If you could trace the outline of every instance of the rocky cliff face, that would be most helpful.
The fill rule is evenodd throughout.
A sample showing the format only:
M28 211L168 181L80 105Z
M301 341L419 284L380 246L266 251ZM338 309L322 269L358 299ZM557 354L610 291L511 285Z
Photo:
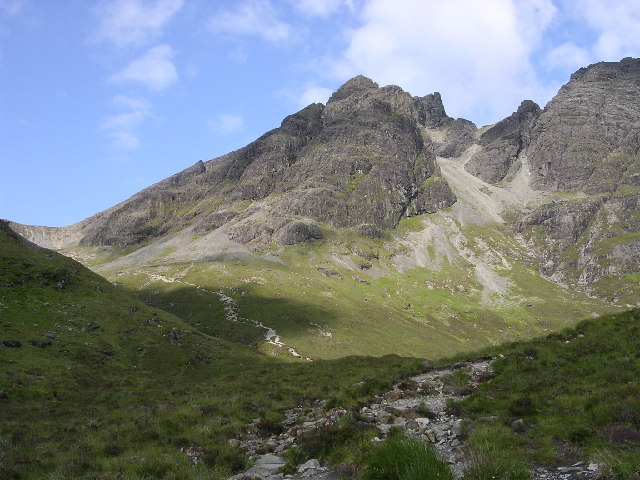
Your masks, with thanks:
M532 129L540 115L541 111L537 104L529 100L525 100L513 114L490 128L481 135L477 143L484 148L469 161L465 165L465 169L488 183L496 183L504 179L512 168L517 165L518 156L528 147Z
M625 175L626 171L634 162L629 158L617 164L615 169L610 168L611 161L615 161L621 150L628 149L637 151L638 145L640 102L640 60L628 58L618 62L603 62L578 70L544 109L532 132L531 144L528 154L531 165L532 182L537 189L568 192L581 190L591 193L610 192ZM603 182L602 171L607 172L613 176Z
M574 195L543 207L522 219L518 227L530 244L535 245L540 255L540 268L543 273L562 281L591 288L599 283L603 287L600 293L615 301L625 288L624 277L640 271L640 145L640 60L628 58L616 63L600 63L578 70L543 111L531 132L531 142L527 150L533 187L542 190L570 192Z
M640 59L626 59L614 63L600 63L579 70L542 111L533 101L525 100L513 114L494 125L480 130L470 121L448 117L439 93L414 98L396 86L381 87L363 75L353 78L337 90L325 105L315 103L284 119L281 125L243 148L219 158L197 164L138 193L126 201L73 226L60 229L14 225L15 229L40 245L61 248L77 245L137 245L180 232L199 237L218 232L217 237L253 248L268 244L288 245L321 238L326 227L349 228L365 236L380 237L384 230L394 229L402 217L437 212L457 202L450 184L462 198L454 210L464 203L478 211L489 208L482 222L505 221L537 258L540 271L553 280L569 284L615 300L630 283L628 276L640 272ZM449 182L444 178L436 160L446 166Z
M311 223L318 222L341 228L353 228L363 224L384 229L394 228L402 217L432 212L450 205L456 200L447 184L439 175L433 144L422 132L417 120L419 103L398 87L380 87L369 79L359 75L337 90L326 105L314 104L284 119L280 127L267 133L244 148L205 163L201 162L139 193L128 200L75 226L75 240L81 245L132 245L191 227L199 235L223 227L231 239L241 243L267 243L274 241L286 244L316 238L323 234ZM52 237L56 230L39 233L41 239Z

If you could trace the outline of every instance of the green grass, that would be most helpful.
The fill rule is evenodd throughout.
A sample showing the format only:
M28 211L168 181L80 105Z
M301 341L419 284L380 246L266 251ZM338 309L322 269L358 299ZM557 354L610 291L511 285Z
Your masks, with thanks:
M483 227L468 227L469 248L481 256L488 249L505 252L510 266L496 265L494 270L508 282L506 295L485 295L473 265L460 259L453 264L445 263L436 268L417 267L400 271L395 266L398 257L407 253L387 239L368 239L348 230L324 229L325 239L279 249L278 256L285 264L266 261L256 257L216 262L161 264L104 273L113 281L135 292L144 302L175 314L194 327L225 339L256 345L265 353L276 353L262 339L264 331L247 322L230 323L225 320L221 301L214 292L220 291L238 301L239 315L276 329L285 343L296 348L301 354L316 359L338 358L347 354L379 356L394 353L405 356L436 358L518 339L530 338L573 325L584 318L617 310L614 306L565 289L541 277L527 261L521 246L509 238L503 227L491 225ZM401 221L403 229L422 229L423 216ZM152 274L179 278L177 282L169 283L151 280ZM425 247L432 260L437 254L432 244Z
M469 274L455 269L440 273L418 268L380 278L366 277L368 285L353 280L346 268L331 264L338 276L313 275L301 258L340 248L345 258L363 258L352 251L378 252L377 266L383 269L388 253L383 242L345 238L346 246L328 241L290 248L285 254L288 265L242 261L192 265L183 280L207 287L203 290L178 283L149 282L148 274L132 273L117 278L137 291L137 298L71 260L47 250L21 246L19 239L0 223L0 388L8 397L0 399L0 477L10 479L50 478L105 479L222 479L247 467L245 457L228 445L228 439L240 436L252 419L259 418L266 432L277 430L280 416L301 397L328 398L331 405L355 406L416 369L418 360L395 355L347 357L311 362L263 355L245 344L260 338L260 332L226 322L217 295L206 290L221 289L238 300L240 313L276 327L284 340L321 358L335 357L345 351L380 355L390 350L428 353L432 357L527 334L574 322L575 317L544 321L523 313L535 307L516 307L504 318L480 305L471 306L448 289ZM466 478L524 479L529 464L568 461L571 451L603 464L613 479L631 480L639 472L640 444L612 442L607 433L613 427L639 431L640 311L636 311L586 321L543 339L506 345L476 354L501 353L492 378L481 384L479 391L453 408L468 416L467 435L478 456ZM348 415L341 425L301 444L297 459L317 456L330 462L358 464L372 478L412 478L438 468L424 448L399 437L375 449L371 441L374 431L362 431ZM527 268L514 262L510 275L521 285L532 276ZM160 265L148 271L170 275L185 271L185 265ZM183 451L197 450L202 461L194 466ZM557 302L581 299L563 292L549 302ZM398 457L412 459L408 470L399 471ZM468 379L462 374L448 379L453 385L463 385ZM320 338L312 322L334 335ZM542 295L547 287L541 280L531 288ZM586 303L583 311L591 311L598 303ZM424 290L425 279L438 287ZM515 330L497 335L512 324Z
M576 452L592 461L604 457L610 470L618 473L612 478L629 479L638 474L640 451L640 442L611 441L606 432L613 426L632 432L640 432L640 385L638 378L640 362L640 310L581 322L576 328L551 335L544 339L514 344L498 350L505 356L494 363L494 377L481 385L478 391L457 406L475 421L469 435L469 442L481 452L489 445L513 452L515 457L528 462L543 462L570 461L569 452ZM518 428L512 427L512 421L522 419Z
M452 480L453 476L448 465L438 458L432 446L416 440L407 438L400 434L392 435L384 442L372 448L364 458L362 468L362 479L367 480Z
M7 398L0 398L0 478L15 479L65 478L84 479L149 478L168 479L224 478L247 467L244 455L228 446L228 439L240 436L253 417L276 423L285 410L295 406L299 397L325 398L334 394L344 406L362 401L366 393L353 385L373 378L388 382L415 368L416 360L391 356L380 358L346 358L334 361L308 363L267 357L250 348L209 335L167 312L146 305L126 291L111 284L74 261L47 250L25 247L7 228L0 228L0 375L0 388ZM200 451L201 462L192 466L182 448Z

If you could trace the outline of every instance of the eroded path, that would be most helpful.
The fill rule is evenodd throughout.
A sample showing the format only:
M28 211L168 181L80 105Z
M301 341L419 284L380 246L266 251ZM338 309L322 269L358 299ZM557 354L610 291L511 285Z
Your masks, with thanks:
M463 420L447 407L450 401L460 400L473 393L487 373L491 372L492 358L485 358L470 362L463 362L435 369L395 384L391 390L381 395L373 397L368 405L355 412L337 408L325 410L326 401L319 400L310 405L300 405L286 412L283 424L287 429L284 433L266 438L260 436L257 428L258 420L248 426L248 433L244 438L230 440L231 445L241 449L256 464L245 472L234 476L230 480L282 480L286 479L335 480L346 474L340 469L354 466L338 466L336 470L323 466L316 458L297 466L297 473L286 475L277 472L285 465L284 452L298 443L305 436L338 423L341 417L350 413L360 422L364 422L379 432L373 441L381 443L393 428L400 428L410 437L433 445L440 458L449 464L455 478L460 480L472 460L472 456L462 431ZM599 474L597 465L586 462L578 462L573 464L539 467L532 469L532 480L595 480ZM473 428L472 423L466 426L467 431Z
M146 274L151 281L160 281L166 283L177 283L189 286L199 291L214 295L218 297L222 304L225 312L225 319L230 322L236 323L240 322L247 323L264 330L264 338L265 342L294 357L311 361L311 359L301 355L292 347L285 344L274 328L265 325L259 321L242 317L239 314L238 303L233 297L220 290L208 290L199 285L185 281L183 278L189 271L189 267L175 276L167 276L155 273L146 272Z

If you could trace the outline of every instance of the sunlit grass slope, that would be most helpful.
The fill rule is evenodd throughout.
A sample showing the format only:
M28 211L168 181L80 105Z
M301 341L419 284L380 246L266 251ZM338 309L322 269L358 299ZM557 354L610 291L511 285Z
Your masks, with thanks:
M107 278L132 290L147 303L174 313L188 323L214 335L248 344L257 344L264 352L273 348L262 341L264 331L250 322L227 322L219 293L235 299L240 317L274 328L286 344L295 347L301 354L315 359L340 357L347 354L368 355L396 354L434 358L519 339L530 338L572 325L587 317L617 310L612 305L563 288L540 276L522 248L500 225L467 228L466 257L442 254L432 243L420 246L425 265L419 265L412 257L411 247L403 238L424 228L422 218L403 220L399 229L385 238L373 239L360 236L351 231L325 229L325 239L288 247L263 246L264 253L276 251L279 262L260 255L229 260L173 263L160 260L149 265L106 271Z

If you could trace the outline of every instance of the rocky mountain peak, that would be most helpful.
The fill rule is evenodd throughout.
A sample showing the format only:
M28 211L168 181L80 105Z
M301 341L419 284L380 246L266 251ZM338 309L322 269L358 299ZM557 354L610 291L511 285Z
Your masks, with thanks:
M427 128L439 128L452 121L452 119L447 115L439 92L434 92L434 93L421 97L414 97L418 112L418 119L419 123Z
M571 75L570 82L596 82L609 81L619 76L628 75L640 76L640 59L630 57L626 57L619 62L600 62L581 68Z
M335 102L346 98L353 95L358 95L369 91L378 89L379 85L363 75L359 75L345 82L330 98L327 103Z
M623 175L625 168L616 168L614 181L602 184L603 172L611 162L611 157L617 150L632 147L636 133L640 127L640 98L638 91L640 84L640 59L625 58L620 62L601 62L577 71L545 108L532 133L531 147L529 153L534 186L541 190L570 192L585 189L594 193L612 190Z
M518 158L521 152L529 146L531 131L541 113L540 107L534 102L530 100L526 100L521 103L516 112L496 124L484 132L478 139L478 144L485 147L470 159L465 166L466 170L488 183L496 183L504 179L510 171L514 171L519 167Z

